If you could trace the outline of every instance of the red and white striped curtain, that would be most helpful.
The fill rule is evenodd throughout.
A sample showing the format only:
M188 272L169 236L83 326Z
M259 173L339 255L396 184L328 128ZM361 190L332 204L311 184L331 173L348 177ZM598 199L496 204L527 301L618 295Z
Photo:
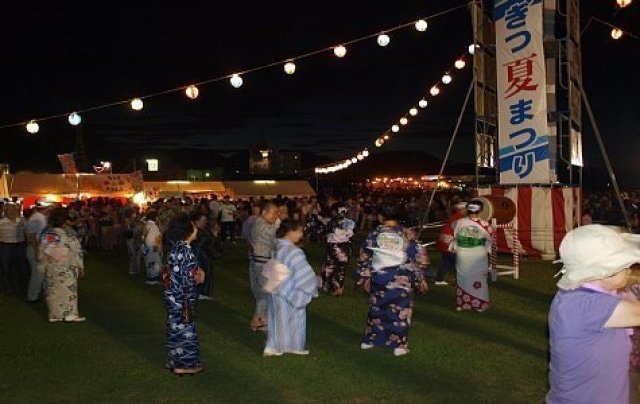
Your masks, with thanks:
M481 188L477 190L479 196L491 195L508 197L516 204L517 229L522 249L521 253L525 254L532 258L552 259L556 256L561 240L567 232L578 226L581 215L581 189L577 187L554 187L519 186L515 187L493 187ZM498 251L503 252L510 252L513 244L513 230L507 229L499 229L497 233Z

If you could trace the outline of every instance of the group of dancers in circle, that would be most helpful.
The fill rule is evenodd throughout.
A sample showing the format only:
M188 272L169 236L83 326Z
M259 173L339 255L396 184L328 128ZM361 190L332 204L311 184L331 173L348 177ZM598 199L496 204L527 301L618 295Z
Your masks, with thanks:
M331 218L322 222L326 232L326 250L319 273L315 272L298 244L304 238L305 224L290 218L278 219L276 205L267 202L252 223L248 238L250 260L249 271L250 284L256 303L250 326L252 330L266 332L268 338L262 355L269 357L286 354L309 355L306 345L306 308L320 291L339 297L343 295L356 225L347 215L347 208L339 202L331 206ZM428 289L426 279L429 260L425 246L420 244L415 230L401 225L398 208L393 205L384 205L378 214L379 225L367 235L359 250L356 269L351 273L356 286L369 294L369 308L360 347L365 350L377 347L390 349L396 357L409 354L408 337L416 292L425 293ZM168 230L180 241L170 250L168 270L165 276L165 301L167 308L167 368L178 374L194 374L202 371L195 322L196 285L205 280L189 245L198 230L185 214L173 219ZM474 200L464 206L468 215L448 224L453 235L450 241L451 249L471 271L462 271L466 280L456 292L458 310L484 311L489 306L486 279L488 267L487 253L490 249L490 226L477 217L483 202Z

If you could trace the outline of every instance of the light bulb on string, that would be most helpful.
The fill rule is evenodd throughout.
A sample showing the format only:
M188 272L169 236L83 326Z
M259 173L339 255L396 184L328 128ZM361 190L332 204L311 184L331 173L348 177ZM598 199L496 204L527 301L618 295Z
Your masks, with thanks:
M196 99L199 95L199 90L197 86L194 85L190 85L186 87L185 91L185 95L190 99Z
M399 123L402 125L407 125L408 123L408 119L406 117L402 117L401 119L400 117Z
M463 69L466 65L466 64L465 60L461 58L461 59L456 60L454 64L454 67L459 70Z
M414 107L409 110L409 114L412 116L416 116L418 113L418 109Z
M358 159L355 157L351 158L352 165L353 164L354 164L358 162Z
M384 140L389 140L390 136L387 134L386 133L383 137Z
M349 167L352 163L350 159L346 159L348 160L345 160L344 165L345 163L346 167Z
M26 125L26 129L28 133L33 134L37 133L39 130L39 124L34 120L30 120Z
M426 108L428 105L428 101L424 98L419 101L418 106L421 108Z
M376 139L375 143L374 144L375 146L379 148L380 147L382 146L382 140L380 139Z
M430 94L433 96L437 96L440 92L440 88L439 90L438 86L434 85L430 90Z
M366 149L365 148L362 152L362 154L364 157L368 157L369 155L369 151Z
M414 25L415 29L420 32L423 32L427 30L428 26L427 20L421 19L417 21L416 21Z
M346 47L342 46L344 45L340 45L335 47L334 48L333 50L335 55L336 56L339 58L343 58L346 55L347 51Z
M356 156L357 160L363 160L364 158L363 154L362 153L358 153Z
M618 40L619 39L623 36L623 32L621 29L617 28L613 28L611 31L611 36L614 40Z
M377 41L378 45L382 47L386 47L390 42L390 37L386 34L380 34L379 36L378 34Z
M75 112L72 112L68 117L68 121L72 126L76 126L80 124L82 119L81 120L81 116Z
M398 125L393 125L391 128L392 132L396 133L399 132L400 128Z
M238 88L242 86L243 84L243 79L237 74L233 74L230 80L231 85L235 88Z
M479 45L475 44L470 44L468 48L468 50L469 54L474 55L476 51L479 47Z
M441 80L443 84L447 85L451 83L452 81L452 77L448 72L443 75Z
M133 110L138 111L142 110L144 106L143 100L139 98L135 98L131 100L130 105Z
M621 8L623 8L629 6L631 4L632 0L616 0L617 5Z
M292 61L288 61L284 66L284 72L289 75L291 75L295 73L296 67L295 63Z

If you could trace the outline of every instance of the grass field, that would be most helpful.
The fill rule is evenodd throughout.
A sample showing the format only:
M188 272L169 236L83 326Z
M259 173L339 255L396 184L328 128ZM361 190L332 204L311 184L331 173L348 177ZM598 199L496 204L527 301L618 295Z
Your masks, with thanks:
M542 402L547 386L548 349L546 319L548 307L555 289L552 264L542 262L524 262L520 281L505 278L491 285L492 308L484 313L459 313L454 310L454 287L432 287L428 294L417 298L410 338L411 354L397 359L387 350L360 351L359 342L367 311L367 299L363 293L349 288L343 298L323 296L313 301L308 311L308 357L263 358L261 354L265 337L248 329L248 321L254 305L247 281L246 247L240 242L215 264L215 301L199 302L197 323L205 372L198 376L178 378L164 370L165 357L164 344L165 314L160 287L144 286L142 276L128 276L124 251L111 254L96 251L86 257L87 275L80 283L80 312L89 319L83 324L48 324L45 303L28 304L14 297L0 297L0 403L87 402L275 402L282 403L330 402L499 403ZM319 268L321 248L310 245L307 249L312 266ZM434 269L439 263L438 254L431 253Z

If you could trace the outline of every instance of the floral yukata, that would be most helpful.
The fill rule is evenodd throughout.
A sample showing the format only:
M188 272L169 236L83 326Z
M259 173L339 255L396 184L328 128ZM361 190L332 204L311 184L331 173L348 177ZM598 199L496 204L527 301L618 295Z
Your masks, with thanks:
M414 240L410 238L405 229L400 226L387 226L383 225L374 230L366 239L361 249L359 259L359 265L354 274L357 285L363 285L370 284L370 300L369 309L365 331L362 342L366 344L389 348L407 348L408 342L408 334L411 322L413 302L413 290L418 288L424 280L424 273L428 264L428 258L424 249Z
M82 276L84 270L83 255L82 249L72 230L60 228L46 229L40 237L38 271L45 274L45 293L49 314L50 321L60 321L78 317L78 277Z
M168 271L164 296L165 303L167 310L167 364L170 369L192 369L201 367L198 338L195 322L195 305L197 296L195 274L198 268L196 258L191 249L184 241L178 241L168 254Z
M351 240L355 226L355 222L347 218L342 217L338 217L331 220L327 226L327 243L320 279L320 287L324 292L335 291L341 291L344 286L346 265L348 265L349 257L351 253Z
M483 311L489 308L489 292L487 278L489 268L488 257L491 247L491 236L494 230L486 221L476 218L465 217L454 222L454 240L452 248L456 254L457 284L456 297L456 304L457 310L470 310Z

